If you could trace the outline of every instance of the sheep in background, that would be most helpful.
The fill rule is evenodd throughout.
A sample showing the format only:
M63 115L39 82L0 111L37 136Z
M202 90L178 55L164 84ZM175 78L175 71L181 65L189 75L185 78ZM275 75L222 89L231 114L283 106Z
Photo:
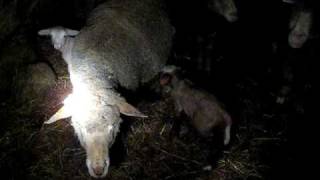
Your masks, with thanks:
M288 43L290 47L295 48L302 48L307 41L309 39L313 38L312 36L314 35L311 31L313 27L314 19L313 15L314 13L312 8L306 6L310 6L312 5L307 5L304 1L294 0L283 0L284 3L288 3L293 5L294 6L292 12L292 14L289 21L289 28Z
M209 0L208 3L208 7L213 11L222 16L229 22L234 22L238 20L238 11L235 3L234 0Z
M307 41L310 38L312 25L313 21L313 13L311 9L297 8L295 8L292 14L292 16L290 20L289 25L290 32L288 36L288 41L289 45L293 48L301 48Z
M168 66L164 68L160 78L160 84L165 87L166 87L175 103L175 108L178 114L183 112L191 119L191 123L199 133L200 135L205 136L209 136L212 132L213 128L219 127L224 130L224 145L228 144L230 140L230 135L232 120L228 113L223 109L221 105L213 95L203 90L197 89L193 87L191 82L187 80L180 78L178 74L178 69L174 66Z
M53 28L39 31L39 35L51 35L53 43L55 48L62 52L64 58L67 63L71 81L73 86L73 92L64 102L64 106L45 123L51 123L63 118L71 116L71 123L80 142L86 151L87 157L86 163L91 176L98 178L106 176L110 162L109 157L109 149L113 143L118 132L121 121L120 113L130 116L141 117L146 117L117 93L116 88L120 86L130 90L135 90L142 84L147 82L157 75L164 66L167 60L171 46L171 40L174 30L162 8L162 0L110 0L94 9L87 22L87 25L80 30L79 34L64 28ZM74 38L67 36L78 34Z

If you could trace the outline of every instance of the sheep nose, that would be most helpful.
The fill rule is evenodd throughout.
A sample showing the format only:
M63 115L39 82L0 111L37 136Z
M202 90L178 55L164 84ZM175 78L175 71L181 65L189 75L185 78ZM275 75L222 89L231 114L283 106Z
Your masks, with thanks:
M59 44L55 44L54 47L56 49L60 49L61 47L61 45Z
M102 166L98 166L100 167L93 168L94 173L98 176L101 176L103 173L104 168Z

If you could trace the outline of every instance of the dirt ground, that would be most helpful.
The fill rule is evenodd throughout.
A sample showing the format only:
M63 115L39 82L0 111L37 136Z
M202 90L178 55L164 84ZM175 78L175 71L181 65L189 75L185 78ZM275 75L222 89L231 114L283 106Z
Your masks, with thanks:
M158 97L145 100L139 99L136 104L139 109L150 117L142 119L123 117L124 121L121 126L121 131L111 150L111 166L106 179L268 179L277 173L277 166L289 162L293 155L285 153L287 140L286 133L288 116L279 112L264 112L263 105L255 103L254 94L247 93L247 96L243 96L239 102L244 104L240 115L233 115L234 124L231 143L226 148L221 145L219 136L210 139L200 137L188 123L188 119L182 119L180 130L175 127L179 122L174 112L174 108L171 99ZM61 102L71 89L68 78L60 78L56 86L48 94L48 98L30 118L25 115L27 105L18 108L8 106L11 104L2 104L2 116L4 115L10 122L5 121L8 127L2 126L3 135L0 140L1 148L1 156L0 167L7 172L8 178L17 179L24 177L28 179L91 179L85 165L85 152L79 143L68 120L62 120L50 125L41 124L61 106ZM278 173L275 177L281 177ZM248 85L247 89L253 88Z
M194 16L196 11L186 11L187 17L178 13L176 23L177 30L172 55L169 61L186 69L188 76L201 87L211 92L223 103L233 119L230 144L225 147L221 144L221 138L218 134L212 138L201 138L189 124L187 118L179 118L175 115L172 100L149 91L143 91L123 96L149 117L144 119L124 117L120 132L110 152L111 164L106 179L117 180L159 179L166 180L239 180L286 179L297 178L297 174L301 174L304 180L310 173L310 163L298 163L298 155L306 156L310 148L309 137L305 133L317 118L308 116L312 98L311 91L316 77L311 73L318 71L315 62L319 60L319 41L315 40L301 50L287 49L287 27L284 28L284 34L278 35L279 27L287 24L280 22L274 26L273 20L279 18L272 12L270 21L270 9L248 7L248 13L244 13L237 29L225 22L219 24L217 20L208 16L203 23ZM72 91L65 63L51 45L49 38L39 40L36 33L41 27L33 25L31 49L37 49L36 60L50 64L58 77L55 87L50 89L45 99L41 102L30 101L22 104L11 98L0 102L0 179L9 180L25 179L38 180L76 180L93 179L89 175L85 162L85 152L78 141L68 118L49 125L42 124L61 107L63 99ZM276 44L277 35L284 39L281 46ZM285 53L274 54L274 48ZM195 70L202 71L202 75L193 79L199 73ZM207 65L200 55L212 64ZM255 16L262 17L262 20L256 21ZM17 46L9 47L18 52ZM179 1L176 9L181 9ZM188 34L192 34L191 41ZM249 5L254 1L248 1ZM190 4L192 10L194 4ZM196 64L200 60L202 64Z

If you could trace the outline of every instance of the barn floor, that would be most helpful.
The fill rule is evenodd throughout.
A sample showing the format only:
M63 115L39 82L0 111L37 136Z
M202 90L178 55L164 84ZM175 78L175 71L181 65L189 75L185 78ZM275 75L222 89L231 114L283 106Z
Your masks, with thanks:
M168 98L149 98L143 101L139 98L135 104L140 110L148 115L148 118L140 119L124 117L121 132L111 150L111 166L106 179L219 179L270 179L286 176L286 170L281 166L289 166L295 156L288 149L287 129L290 116L280 107L274 107L272 103L267 105L254 98L258 92L254 90L254 82L246 82L246 89L253 93L245 93L238 99L242 106L241 113L233 115L235 123L232 133L231 145L224 147L220 145L219 137L211 139L205 139L198 136L196 132L186 122L182 122L180 130L176 129L177 119L174 114L172 101ZM41 125L45 120L59 108L59 104L70 90L70 84L67 78L60 78L55 88L50 91L46 100L32 116L28 116L28 105L17 107L11 106L9 102L5 104L1 104L2 134L0 141L0 169L5 172L6 179L90 179L85 164L85 153L78 142L68 120L63 120L50 125Z
M178 13L176 10L182 10L180 1L176 1L176 8L172 9L176 31L174 46L169 62L185 68L188 76L201 87L213 93L226 107L234 122L230 144L224 148L221 144L221 139L218 135L211 139L201 138L190 126L187 119L175 117L172 101L168 98L145 91L141 91L128 101L150 117L144 119L124 117L120 132L110 152L111 164L106 180L136 180L140 179L185 180L234 180L293 179L309 179L312 165L306 162L300 163L300 154L305 159L312 159L309 146L314 143L307 132L317 119L308 115L312 99L311 90L316 77L311 73L319 71L314 63L319 60L320 42L316 40L301 50L287 49L287 23L273 21L280 14L263 7L265 3L256 2L255 8L247 7L243 12L240 23L231 25L218 19L213 19L200 11L194 11L193 1L189 2L190 8ZM85 152L79 143L67 119L48 125L42 125L60 107L63 100L71 90L66 67L58 52L54 51L49 39L37 37L36 32L43 27L54 24L47 20L48 16L43 16L44 22L29 27L21 24L17 30L4 44L0 52L9 52L6 61L21 60L22 65L44 62L50 65L58 77L58 81L41 102L32 101L22 104L17 100L7 97L7 92L0 95L8 99L0 102L0 180L18 180L22 179L39 180L49 179L56 180L78 180L91 179L85 164ZM8 67L5 72L9 79L18 71ZM287 84L292 91L281 93L280 88ZM277 103L277 98L282 94L284 102ZM286 84L284 74L293 80ZM285 48L276 45L278 40L284 44ZM75 22L70 17L70 22L64 24L69 25ZM286 67L290 73L283 72ZM250 4L255 1L243 1ZM49 17L56 17L48 12ZM278 50L285 53L276 54ZM62 13L63 21L66 15ZM205 73L212 73L208 77Z

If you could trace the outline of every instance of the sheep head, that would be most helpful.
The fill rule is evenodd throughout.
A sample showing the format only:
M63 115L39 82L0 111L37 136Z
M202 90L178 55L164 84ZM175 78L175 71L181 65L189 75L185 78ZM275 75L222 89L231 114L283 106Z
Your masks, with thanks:
M65 28L60 26L56 26L58 27L54 27L46 29L41 30L37 33L41 36L51 36L51 39L55 49L60 50L64 46L65 42L65 37L68 36L74 36L78 35L79 31Z
M91 115L90 119L86 119L89 117L73 116L72 119L72 124L79 139L81 144L86 152L86 163L89 173L93 177L98 178L105 177L108 172L109 164L110 166L109 149L113 143L119 130L119 128L121 121L119 109L115 106L105 105L98 105L97 107L90 109L95 113ZM90 120L90 122L87 121Z
M296 12L294 12L289 24L290 32L288 37L288 41L289 45L293 48L301 48L307 41L310 37L310 32L312 27L312 23L313 19L312 12L311 10L307 10L304 9L300 10L296 10Z
M103 96L98 96L94 94L85 86L81 83L73 82L73 93L68 96L64 101L64 106L45 123L46 124L52 123L64 118L71 117L72 126L73 126L76 134L83 148L85 149L87 156L86 162L89 173L92 177L99 178L106 176L110 162L109 153L109 149L112 145L119 131L119 127L121 122L120 113L128 116L143 117L147 117L125 101L125 99L116 94L112 91L105 91Z

